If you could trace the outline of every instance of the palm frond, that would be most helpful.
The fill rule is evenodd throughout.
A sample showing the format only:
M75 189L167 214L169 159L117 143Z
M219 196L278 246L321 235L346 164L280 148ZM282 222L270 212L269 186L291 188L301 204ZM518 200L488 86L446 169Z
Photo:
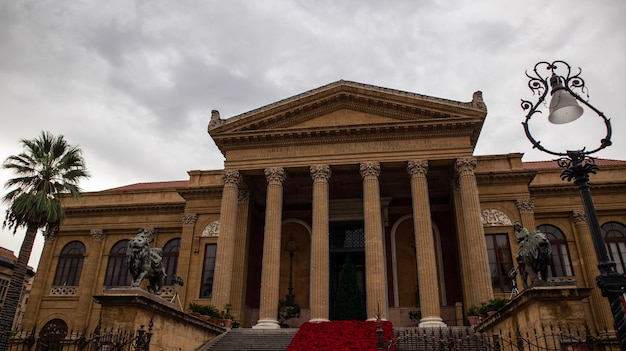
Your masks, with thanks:
M57 198L59 194L68 193L75 197L80 195L78 184L82 179L89 177L80 148L69 145L62 135L56 136L44 131L40 136L34 139L21 139L24 148L23 152L17 155L8 156L2 165L3 168L12 170L17 177L8 180L4 186L8 191L3 198L3 201L10 204L3 226L15 229L22 226L46 227L58 227L64 216L63 208Z

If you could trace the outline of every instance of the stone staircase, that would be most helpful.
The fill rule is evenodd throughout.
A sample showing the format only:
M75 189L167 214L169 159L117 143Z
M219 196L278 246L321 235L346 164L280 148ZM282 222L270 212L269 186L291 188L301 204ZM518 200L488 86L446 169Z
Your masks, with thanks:
M487 337L476 333L472 328L461 326L453 326L445 328L432 328L402 327L394 328L394 336L396 340L396 349L400 351L446 351L450 350L463 351L484 351L491 350L489 344L491 340Z
M262 329L240 328L234 328L229 331L219 336L198 350L201 351L285 351L296 333L298 328L276 329Z

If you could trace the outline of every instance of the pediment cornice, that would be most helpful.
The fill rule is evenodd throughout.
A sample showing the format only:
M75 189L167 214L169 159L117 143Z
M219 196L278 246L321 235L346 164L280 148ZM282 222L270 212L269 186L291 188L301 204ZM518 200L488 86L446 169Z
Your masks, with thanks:
M420 133L428 132L428 136L469 135L475 144L486 115L486 108L479 92L475 93L472 102L459 102L406 92L346 81L339 81L224 120L220 118L218 112L214 110L208 131L222 152L234 148L242 148L253 147L258 142L282 145L297 142L309 143L372 140L372 136L383 138L402 138L403 134L419 137ZM303 123L339 110L349 110L384 117L384 120L343 125L297 127Z

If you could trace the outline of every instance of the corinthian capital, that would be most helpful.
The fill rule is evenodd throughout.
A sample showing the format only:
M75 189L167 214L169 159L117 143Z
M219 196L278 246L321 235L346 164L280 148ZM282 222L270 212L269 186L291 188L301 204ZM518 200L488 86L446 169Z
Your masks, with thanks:
M410 177L417 176L424 176L427 174L428 170L428 161L426 160L410 160L412 161L408 161L407 168L408 173L412 176Z
M91 229L90 233L94 241L95 240L100 241L104 239L105 235L104 230L99 228L95 228L97 229Z
M572 212L572 219L575 225L582 225L587 223L587 217L585 212L581 210L575 210L573 211Z
M198 217L197 213L185 213L182 218L182 222L183 226L187 227L194 226L196 222Z
M277 182L282 184L286 178L286 173L283 167L274 167L272 168L268 168L264 170L265 176L268 183Z
M363 178L367 176L371 176L378 177L380 174L380 162L374 161L372 162L364 162L360 164L360 173Z
M329 166L327 165L313 165L311 166L310 167L310 172L311 176L314 181L319 180L328 181L331 175L331 170Z
M240 180L241 178L240 173L236 170L225 170L222 176L223 182L224 180L225 185L239 185Z
M455 167L458 174L461 175L467 173L473 173L473 171L477 165L477 160L473 157L464 157L466 158L461 158L456 160Z
M517 207L521 214L522 213L533 213L534 211L534 199L532 198L527 198L523 199L520 199L516 200Z

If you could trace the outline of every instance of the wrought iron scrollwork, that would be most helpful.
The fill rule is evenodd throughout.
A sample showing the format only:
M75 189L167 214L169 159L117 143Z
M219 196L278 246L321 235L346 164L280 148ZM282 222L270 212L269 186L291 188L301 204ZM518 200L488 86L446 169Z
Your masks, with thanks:
M529 88L537 99L534 103L528 100L521 99L521 108L528 113L522 123L526 136L532 142L533 147L547 153L560 157L572 157L572 151L561 152L550 150L543 146L540 141L535 139L531 134L529 125L530 119L538 113L542 113L540 108L545 102L550 90L550 79L555 77L563 85L562 89L566 90L570 94L579 102L586 106L597 114L602 120L606 129L606 136L600 140L600 144L597 148L588 150L585 148L574 151L580 155L575 157L584 158L589 155L597 152L612 144L611 139L612 131L610 121L604 114L588 102L589 95L584 79L579 75L583 72L579 67L577 73L573 72L571 66L563 60L557 60L552 62L542 61L536 64L532 72L526 71L526 75L529 79L528 84Z

